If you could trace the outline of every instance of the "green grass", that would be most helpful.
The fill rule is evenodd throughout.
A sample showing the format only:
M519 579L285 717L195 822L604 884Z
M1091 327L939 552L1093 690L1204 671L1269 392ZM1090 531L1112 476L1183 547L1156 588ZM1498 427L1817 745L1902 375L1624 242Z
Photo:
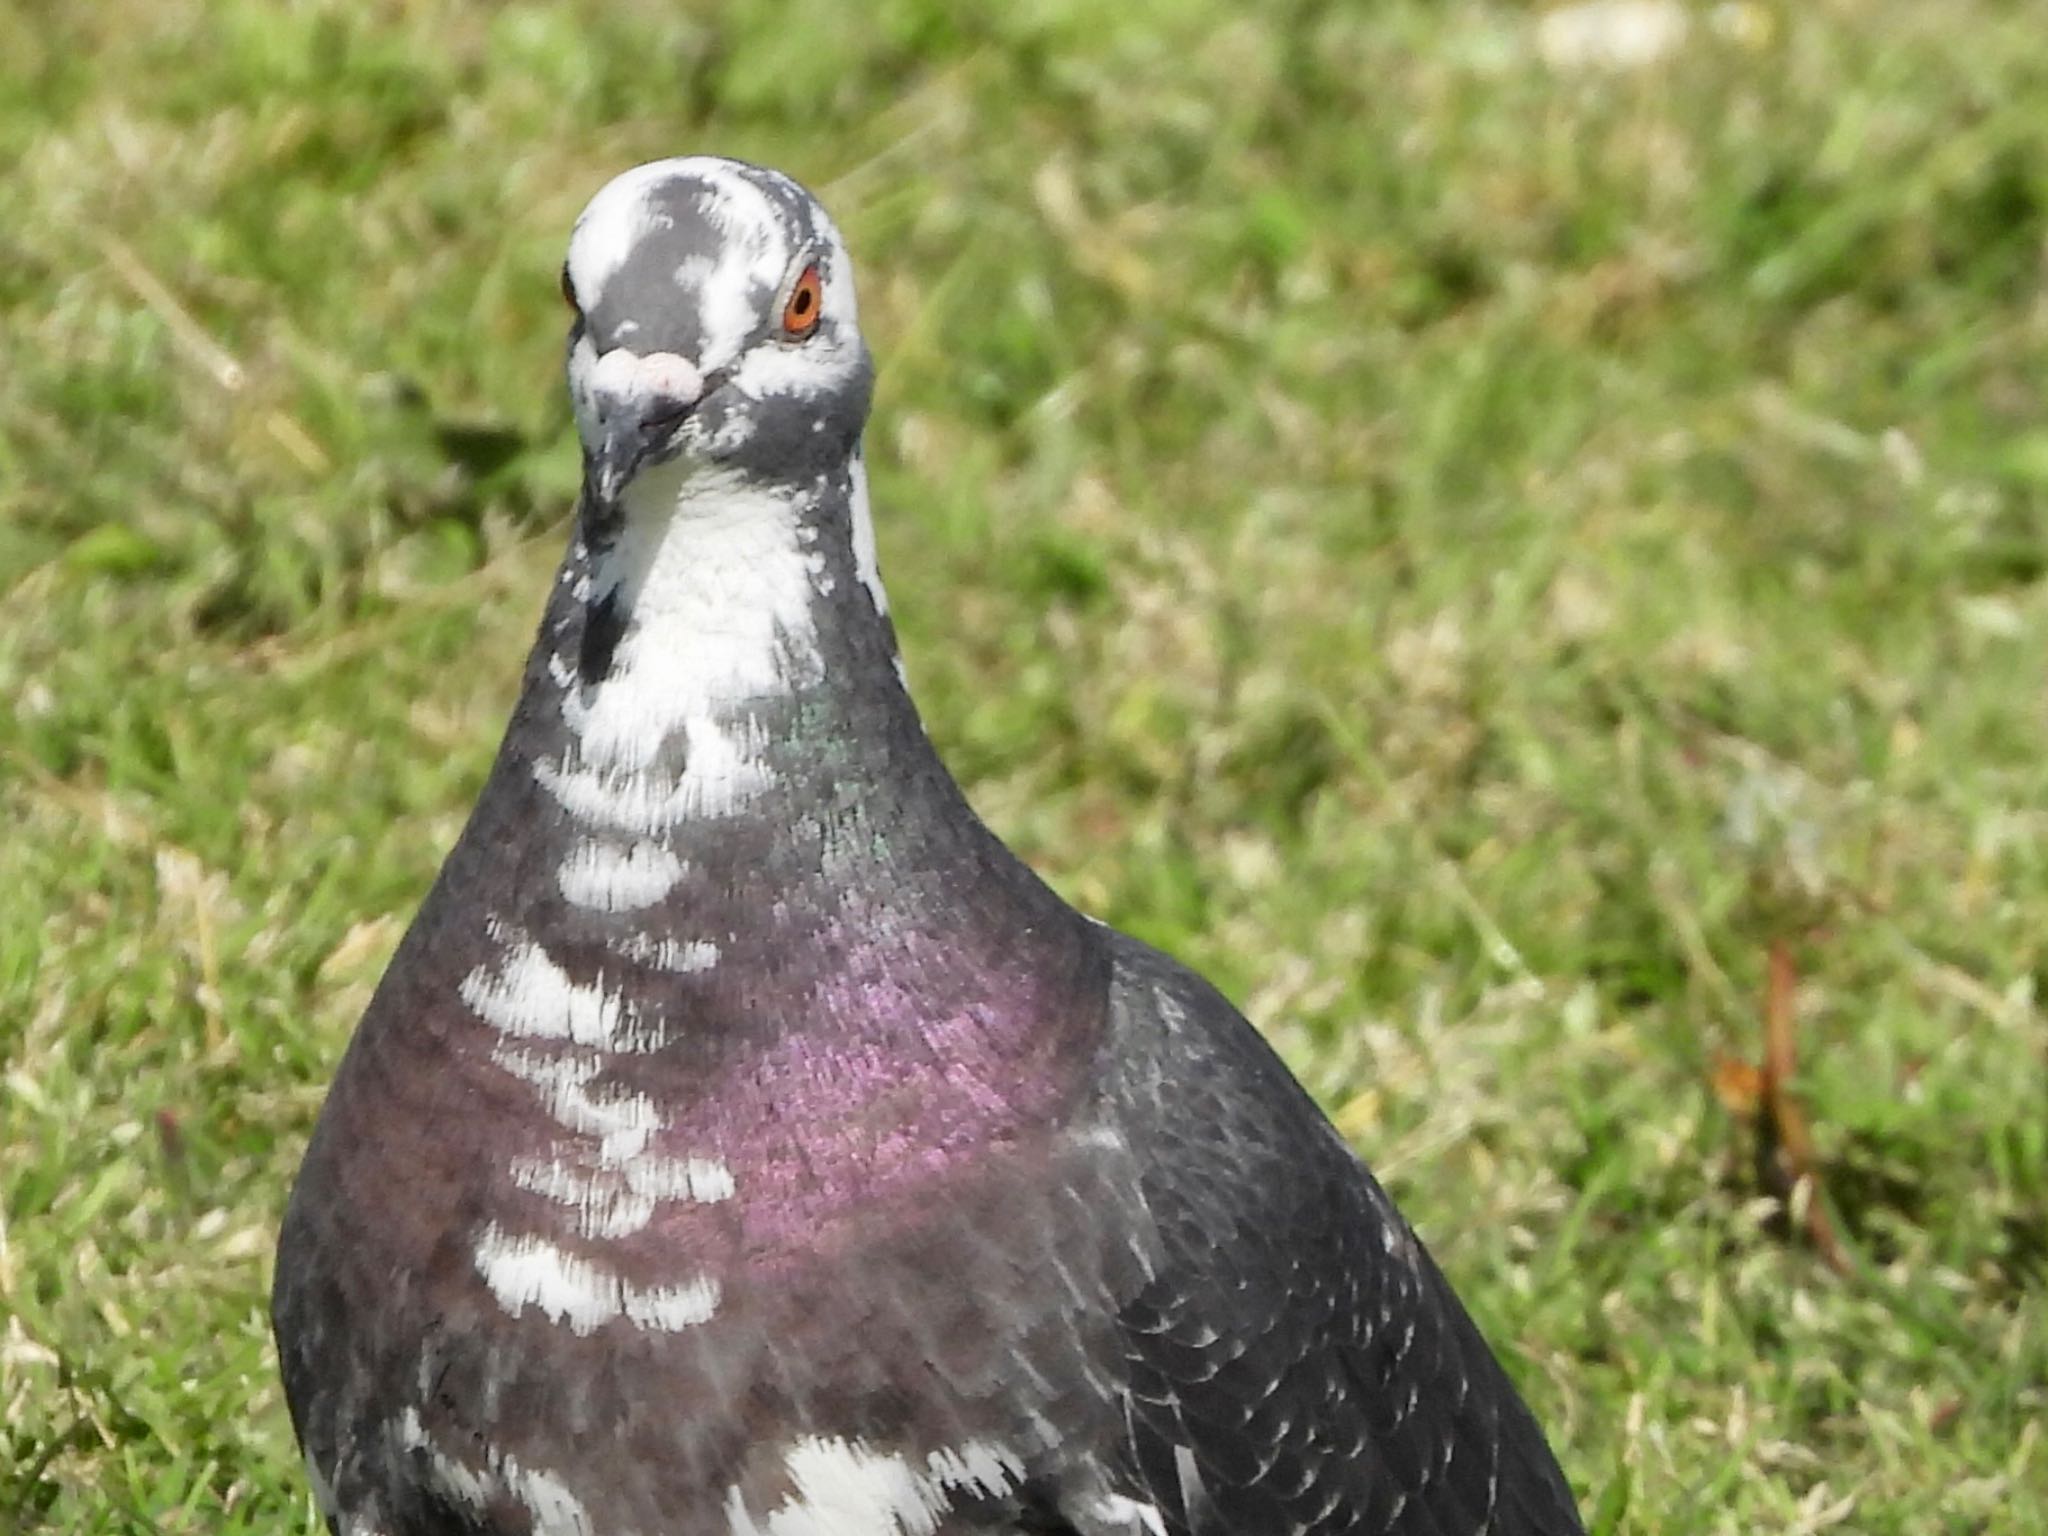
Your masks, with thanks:
M0 1L0 903L0 1530L75 1533L311 1530L263 1319L271 1237L285 1188L344 1037L483 777L564 528L577 467L561 386L556 263L576 209L617 168L662 153L709 149L779 163L823 192L855 246L882 384L871 438L883 563L931 730L987 817L1077 902L1196 963L1245 1003L1392 1186L1511 1362L1584 1499L1635 1532L2048 1533L2048 539L2048 34L2034 8L1982 0L1760 3L1645 73L1561 75L1531 55L1532 12L1502 3L1011 5L977 18L931 0L712 5ZM1714 1094L1717 1062L1758 1053L1764 954L1782 940L1800 961L1801 1094L1856 1273L1838 1276L1777 1218L1746 1124Z

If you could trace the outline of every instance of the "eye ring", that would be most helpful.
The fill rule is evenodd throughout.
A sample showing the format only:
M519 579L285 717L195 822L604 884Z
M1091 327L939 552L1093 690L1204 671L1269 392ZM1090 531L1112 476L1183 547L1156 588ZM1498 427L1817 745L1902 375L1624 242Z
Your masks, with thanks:
M817 264L812 262L804 268L792 286L783 310L781 324L783 335L788 339L799 341L807 340L817 329L822 318L823 298L822 282Z
M580 315L581 311L576 295L568 263L564 262L561 268L559 280L560 291L564 301L572 312Z

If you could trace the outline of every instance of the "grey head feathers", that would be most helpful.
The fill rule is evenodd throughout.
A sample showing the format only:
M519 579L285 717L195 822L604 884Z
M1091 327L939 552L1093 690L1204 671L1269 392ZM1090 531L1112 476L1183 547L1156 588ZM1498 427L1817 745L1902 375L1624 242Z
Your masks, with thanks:
M600 518L637 473L652 465L676 461L686 476L728 475L758 482L799 483L851 452L867 416L873 370L859 327L850 260L836 227L810 195L779 173L727 160L693 156L655 162L620 175L597 194L576 222L562 284L576 314L568 345L568 381Z

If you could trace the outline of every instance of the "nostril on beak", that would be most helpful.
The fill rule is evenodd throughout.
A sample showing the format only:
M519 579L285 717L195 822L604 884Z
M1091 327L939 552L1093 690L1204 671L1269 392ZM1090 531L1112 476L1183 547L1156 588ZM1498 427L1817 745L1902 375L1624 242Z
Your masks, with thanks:
M705 388L704 376L694 364L679 355L671 353L656 353L641 360L640 381L651 397L661 401L674 401L679 409L686 410L700 400Z
M686 413L705 393L705 378L693 362L675 353L636 354L625 348L615 348L599 357L590 382L598 395L614 403L612 409L631 410L645 421L658 412Z

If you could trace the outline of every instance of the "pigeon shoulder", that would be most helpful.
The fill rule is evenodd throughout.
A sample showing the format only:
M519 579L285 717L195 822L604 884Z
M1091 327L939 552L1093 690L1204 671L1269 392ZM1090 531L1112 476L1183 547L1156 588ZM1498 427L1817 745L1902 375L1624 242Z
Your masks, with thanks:
M1360 1172L1354 1155L1264 1037L1212 983L1177 959L1116 930L1103 928L1110 980L1104 1066L1098 1079L1111 1114L1159 1147L1162 1171L1177 1165L1181 1154L1167 1146L1185 1140L1232 1160L1248 1185L1283 1170L1328 1164Z
M1118 1329L1127 1364L1128 1495L1157 1511L1166 1536L1206 1536L1213 1532L1487 1532L1499 1536L1572 1536L1582 1530L1571 1494L1538 1428L1456 1295L1395 1205L1262 1037L1212 985L1165 954L1114 934L1110 1026L1100 1111L1123 1142L1151 1250L1151 1274L1119 1310Z

